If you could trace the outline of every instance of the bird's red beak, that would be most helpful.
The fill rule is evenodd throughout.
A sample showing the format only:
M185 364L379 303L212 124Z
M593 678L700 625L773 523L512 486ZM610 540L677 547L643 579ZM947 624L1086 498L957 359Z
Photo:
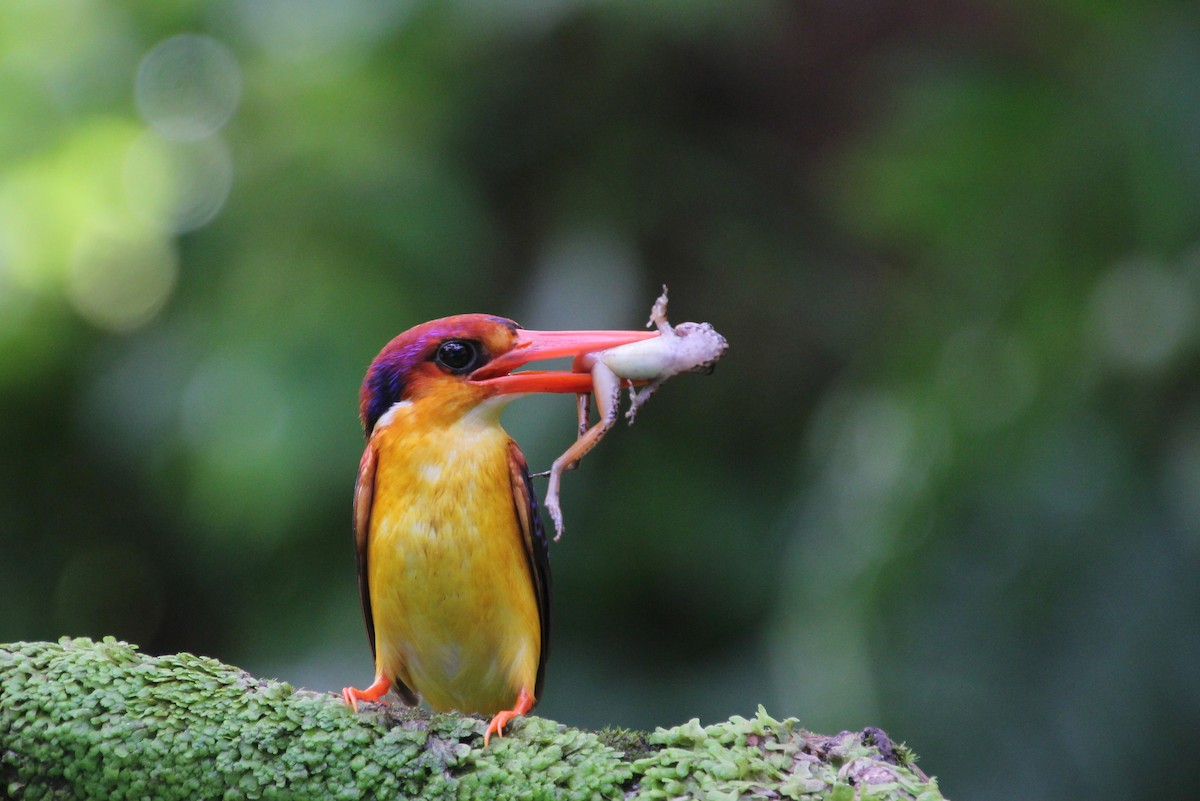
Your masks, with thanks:
M470 380L490 387L497 394L511 394L545 392L570 393L581 394L592 390L592 377L588 371L557 371L535 370L513 373L512 371L530 362L571 356L578 365L578 359L586 354L659 336L658 331L536 331L517 329L517 344L509 351L494 359L471 374Z

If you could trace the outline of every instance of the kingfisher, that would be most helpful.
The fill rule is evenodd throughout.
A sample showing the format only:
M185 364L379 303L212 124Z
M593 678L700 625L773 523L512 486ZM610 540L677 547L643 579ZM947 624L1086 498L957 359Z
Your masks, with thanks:
M367 689L344 688L343 699L357 710L358 701L377 701L391 689L409 706L423 699L431 708L492 716L485 733L484 745L512 719L527 714L541 697L549 648L551 584L547 542L525 457L500 424L501 411L514 398L541 392L587 395L592 389L592 375L574 370L516 370L534 361L564 357L580 360L589 353L658 336L647 331L532 331L500 316L466 313L417 325L391 340L371 362L361 387L359 410L366 440L354 492L354 539L361 604L375 666L375 680Z

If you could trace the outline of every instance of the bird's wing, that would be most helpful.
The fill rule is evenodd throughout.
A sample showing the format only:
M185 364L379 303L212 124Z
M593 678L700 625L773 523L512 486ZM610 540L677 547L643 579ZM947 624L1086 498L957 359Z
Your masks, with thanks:
M354 494L354 517L356 564L362 609L373 659L376 655L375 632L370 592L368 562L371 514L373 503L378 453L373 441L369 441L361 458ZM388 676L392 681L392 687L408 705L417 705L417 695L395 676Z
M548 545L539 514L537 499L532 486L525 458L514 442L509 443L509 460L515 508L538 604L541 636L540 655L534 692L535 699L540 698L544 681L545 667L548 660L551 623L550 607L551 597L551 584Z
M354 534L357 572L362 610L365 622L373 659L375 655L375 634L368 576L368 554L370 526L374 492L377 460L377 452L372 441L368 442L361 459L354 491Z

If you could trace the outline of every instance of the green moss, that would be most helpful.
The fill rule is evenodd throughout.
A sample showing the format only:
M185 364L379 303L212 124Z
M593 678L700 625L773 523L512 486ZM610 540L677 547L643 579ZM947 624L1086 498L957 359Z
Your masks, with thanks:
M510 724L507 735L482 748L482 720L368 704L357 715L333 695L296 690L285 683L261 680L217 661L187 654L151 658L116 640L65 639L57 643L22 643L0 647L0 794L17 799L149 798L346 799L402 797L528 799L668 798L687 794L697 798L730 799L771 788L782 798L823 798L940 799L935 784L911 767L911 753L889 743L882 732L821 737L799 729L794 720L776 721L764 713L703 728L697 721L649 734L610 731L596 735L532 716Z

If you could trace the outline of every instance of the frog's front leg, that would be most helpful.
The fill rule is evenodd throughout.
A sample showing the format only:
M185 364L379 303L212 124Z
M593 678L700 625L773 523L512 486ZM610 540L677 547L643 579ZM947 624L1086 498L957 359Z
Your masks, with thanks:
M599 421L588 429L588 404L586 395L580 395L580 434L577 440L560 456L554 461L550 470L545 505L554 523L556 533L554 538L557 542L562 536L564 529L559 497L562 473L570 469L597 444L614 424L618 416L621 378L599 358L592 360L590 371L593 378L593 391L599 415Z
M654 379L639 389L631 383L629 390L630 406L625 415L630 425L634 423L638 411L670 376L661 376Z

